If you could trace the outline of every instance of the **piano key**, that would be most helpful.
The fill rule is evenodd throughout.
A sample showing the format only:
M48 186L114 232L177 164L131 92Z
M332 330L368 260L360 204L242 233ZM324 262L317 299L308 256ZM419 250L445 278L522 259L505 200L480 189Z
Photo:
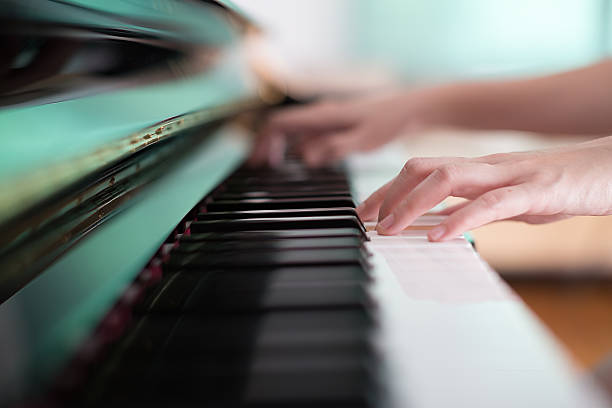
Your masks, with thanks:
M362 240L367 240L367 236L359 229L355 228L330 228L328 229L306 229L286 230L264 231L251 231L200 233L194 233L182 236L180 242L223 241L246 241L251 240L266 239L270 240L275 239L322 238L347 237L356 237Z
M166 379L178 378L183 377L186 381L185 370L193 371L188 378L196 381L204 377L239 377L254 378L280 372L288 373L313 371L320 372L346 370L358 370L369 363L372 357L371 350L367 342L352 344L318 344L313 346L269 347L258 347L251 349L230 350L226 351L218 350L207 352L187 352L181 347L166 350L153 374L164 383Z
M335 237L327 238L315 237L317 238L275 239L266 239L258 238L257 240L249 241L245 240L240 243L240 248L248 251L255 250L274 250L303 249L332 248L358 248L362 246L362 240L356 237ZM172 253L187 253L200 252L204 251L208 253L236 251L236 242L230 241L200 241L192 242L182 241L178 247L173 249Z
M366 271L359 267L351 267L335 267L260 269L251 269L243 271L228 271L224 270L206 271L193 271L185 270L169 275L162 286L148 297L136 310L142 313L150 312L177 313L181 310L183 305L201 279L206 279L206 284L220 293L229 291L258 289L263 291L275 287L283 287L305 285L316 283L320 285L328 283L332 284L340 282L367 283L370 278Z
M246 402L258 404L287 404L295 402L302 406L323 407L345 407L364 408L370 406L369 399L372 392L370 374L365 370L360 368L353 370L332 370L328 372L308 372L280 373L275 375L259 376L250 380L246 393Z
M370 362L370 350L367 343L369 322L365 314L352 311L310 312L286 312L267 314L265 318L257 320L242 318L242 323L235 318L225 319L216 318L212 320L182 319L180 325L175 328L169 346L163 347L164 352L153 359L150 355L139 355L136 347L128 347L123 359L104 375L99 375L90 394L91 401L127 401L133 398L140 402L152 396L156 403L161 399L167 398L173 402L173 407L183 401L230 401L238 396L240 401L248 400L248 394L240 384L256 382L262 384L269 378L279 375L292 377L297 374L311 374L317 377L359 375L363 383L353 391L372 384L370 371L366 367ZM156 319L157 329L166 333L169 319ZM322 394L309 392L309 399L324 400L323 396L331 396L327 392ZM292 394L296 402L304 399L304 395ZM207 388L205 393L195 392L203 387ZM151 395L153 389L161 391L158 395ZM233 389L235 393L227 393L227 389ZM147 390L148 395L142 395L142 390ZM215 384L210 389L205 384Z
M201 275L191 274L169 274L158 288L154 291L139 305L134 309L142 313L151 311L166 312L181 310L183 304L195 287L201 278Z
M265 168L257 169L251 168L239 169L230 176L227 180L237 179L241 179L249 177L257 177L268 178L276 176L282 179L301 176L314 178L321 177L347 177L346 171L338 168L308 168L302 165L297 164L294 166L285 162L282 167L263 169Z
M302 159L290 159L288 156L281 167L267 168L260 168L244 167L237 169L235 173L229 178L238 177L242 177L252 175L259 175L278 174L282 175L287 174L307 174L311 175L324 174L326 175L331 174L346 175L346 171L343 167L335 165L315 168L305 166L301 160Z
M306 217L336 216L340 215L351 216L357 216L355 209L350 207L342 207L338 208L327 208L270 210L238 211L216 212L210 212L200 213L196 216L198 221L229 219L264 218Z
M163 268L167 270L189 268L227 268L299 266L359 265L367 266L366 260L367 256L365 252L359 249L351 248L333 249L311 249L261 252L263 251L245 251L237 247L234 252L226 252L213 254L201 253L186 254L176 253L171 254L170 258Z
M207 211L234 211L257 210L295 209L330 207L355 207L353 200L347 197L341 196L334 196L332 197L324 197L320 198L314 197L290 199L256 199L234 200L226 200L212 201L206 205Z
M259 348L290 347L306 348L319 347L326 345L350 345L363 344L369 341L373 320L365 308L340 309L285 311L264 312L259 314L215 315L187 315L147 314L114 350L124 360L123 364L139 359L151 359L153 355L169 349L175 354L183 352L187 357L194 354L202 354L224 350L234 350Z
M106 394L93 401L87 406L106 407L181 407L190 408L202 406L218 408L237 408L242 407L275 408L286 407L307 408L311 407L324 408L369 408L373 391L371 374L364 366L351 369L321 370L269 373L250 376L246 375L225 376L217 375L209 371L200 372L197 366L186 366L171 371L159 369L150 375L147 380L123 381L128 384L120 391L111 388ZM179 374L191 373L187 378Z
M315 174L292 174L290 175L274 174L268 175L239 177L233 177L227 180L223 185L230 186L245 186L247 187L251 185L272 185L295 186L303 185L316 186L326 184L348 184L348 180L345 175Z
M280 311L264 312L260 314L207 316L203 318L196 315L187 315L177 324L168 343L168 348L174 348L189 353L205 353L216 350L224 350L284 347L316 347L333 344L337 345L360 344L369 341L373 320L365 308L338 309L321 310Z
M249 231L280 230L318 228L357 228L361 230L365 233L365 228L356 216L343 216L311 217L259 218L236 219L224 220L196 221L191 224L190 228L193 233L220 232Z
M242 350L244 355L248 357L249 350L274 356L275 350L294 351L301 355L309 351L321 354L334 349L353 350L357 359L362 360L367 353L369 333L372 321L364 310L354 309L349 310L283 312L265 313L254 318L242 316L211 317L203 319L197 318L182 318L178 320L162 315L151 315L144 318L121 345L116 348L118 351L111 372L105 372L96 382L109 381L109 377L131 379L143 378L153 365L150 361L156 358L170 358L172 363L183 365L194 360L197 356L218 355L223 350ZM235 351L228 355L237 355Z
M342 190L348 189L349 185L348 181L344 178L336 177L337 178L321 177L318 180L301 177L295 177L290 179L277 179L271 178L269 179L259 178L235 179L226 181L221 187L233 190L247 190L252 191L265 190L269 187L273 188L284 187L285 190L290 191L295 188L310 187L322 187L329 188L329 186L337 186Z
M251 191L284 192L288 191L297 192L314 192L318 191L322 192L339 191L349 190L349 184L342 182L335 182L333 183L303 184L286 185L279 183L251 183L243 185L237 184L225 184L219 187L217 193L227 192L230 193L239 193Z
M367 283L369 280L369 275L363 268L354 266L332 266L334 267L287 268L265 269L250 269L241 271L227 270L223 270L208 272L207 284L216 287L219 292L229 289L234 290L247 290L252 287L260 287L265 285L266 288L295 286L302 284L333 284L340 282ZM188 274L191 272L183 272Z
M317 197L327 197L342 196L350 198L351 196L350 192L347 188L342 190L324 191L268 191L262 190L256 191L234 192L224 192L214 196L214 200L234 200L258 198L276 199L283 198L294 198Z
M252 288L248 290L224 290L222 294L216 291L203 280L193 292L182 309L189 312L209 314L235 312L258 312L270 310L317 309L360 308L369 305L370 301L364 286L360 283L345 283L307 286L303 285L287 287L268 287Z
M141 317L132 327L128 334L124 336L122 340L113 347L110 360L115 359L117 365L119 360L128 358L149 359L163 350L174 330L184 317L176 315L152 315L148 314Z
M347 179L341 169L311 169L295 163L285 166L286 171L241 169L223 184L212 197L198 207L197 221L190 222L163 266L164 279L137 309L142 317L128 335L113 348L110 359L97 376L97 393L87 401L105 406L211 406L224 407L253 406L296 406L305 407L368 406L372 391L370 338L373 321L369 311L373 307L366 287L370 279L363 241L368 240L363 225L356 215Z

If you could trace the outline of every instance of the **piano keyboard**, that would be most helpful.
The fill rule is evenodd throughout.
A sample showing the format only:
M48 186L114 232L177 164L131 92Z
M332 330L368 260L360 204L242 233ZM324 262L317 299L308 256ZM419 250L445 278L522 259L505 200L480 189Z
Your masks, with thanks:
M356 215L348 181L343 171L333 168L312 170L293 161L279 171L240 169L189 213L131 288L133 302L122 299L99 328L67 371L58 385L59 395L70 395L69 402L77 406L119 406L304 407L369 407L376 399L376 357L371 342L375 321L372 302L368 294L370 279L365 228ZM87 378L76 386L74 378Z

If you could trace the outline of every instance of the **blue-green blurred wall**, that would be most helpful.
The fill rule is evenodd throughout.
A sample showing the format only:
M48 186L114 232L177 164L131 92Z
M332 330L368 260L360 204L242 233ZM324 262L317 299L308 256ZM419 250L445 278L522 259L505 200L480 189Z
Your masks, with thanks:
M349 10L352 14L353 50L356 58L388 65L408 77L477 77L537 73L567 68L591 62L607 54L609 41L608 24L612 19L607 0L355 0L351 0Z

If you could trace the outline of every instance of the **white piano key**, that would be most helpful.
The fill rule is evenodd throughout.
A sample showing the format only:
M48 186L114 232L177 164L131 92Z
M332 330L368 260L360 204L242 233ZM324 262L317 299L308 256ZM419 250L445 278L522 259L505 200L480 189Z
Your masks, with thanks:
M371 228L377 223L366 223L369 227L367 248L372 254L374 285L372 292L379 306L378 313L381 328L377 335L377 344L386 357L381 370L381 381L389 391L387 407L398 408L407 406L424 408L453 407L511 408L520 407L572 408L577 407L602 408L610 405L602 393L589 378L580 375L562 347L538 321L523 303L474 250L470 243L461 236L439 244L427 241L427 229L412 229L395 236L380 236ZM361 199L365 199L372 192L394 176L401 166L394 172L376 171L376 162L389 164L382 153L362 167L355 161L348 162L353 173L351 179ZM442 216L428 215L415 220L414 226L426 226L442 221Z

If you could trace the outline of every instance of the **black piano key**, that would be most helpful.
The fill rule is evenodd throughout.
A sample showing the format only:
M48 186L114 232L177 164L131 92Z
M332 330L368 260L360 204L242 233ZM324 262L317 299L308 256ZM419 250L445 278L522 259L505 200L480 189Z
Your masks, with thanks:
M330 345L348 345L363 344L369 340L373 320L365 308L351 308L353 309L324 310L277 311L246 315L242 314L199 317L195 315L187 316L178 323L173 331L167 347L174 353L192 354L255 348L294 347L303 348Z
M152 361L159 353L171 354L175 361L187 359L199 354L231 353L242 350L264 349L271 350L276 348L291 349L319 349L326 346L353 348L359 349L366 346L369 341L373 321L365 308L353 308L336 310L311 310L263 312L259 314L217 315L188 315L175 317L165 314L150 314L144 317L114 349L110 361L114 360L111 369L122 372L127 375L134 375L137 370L141 375L151 367L143 361Z
M368 239L356 213L345 171L340 168L309 169L297 161L290 161L280 169L240 169L194 210L202 210L180 238L163 267L164 279L137 309L137 324L111 350L108 359L99 365L86 405L108 406L245 407L369 407L373 392L371 332L374 322L370 314L371 302L366 288L370 279L363 241Z
M305 372L277 373L250 378L246 390L245 402L255 404L268 404L278 406L292 406L288 404L296 403L300 406L323 407L352 407L357 408L370 406L369 400L372 390L370 374L364 368L357 368L350 370L337 370Z
M158 366L152 374L164 383L174 378L187 378L185 371L189 370L193 381L208 377L223 377L254 378L258 376L281 372L289 373L313 371L320 372L342 370L358 370L367 365L372 356L371 351L366 341L360 344L336 344L307 346L273 347L269 348L258 346L252 349L233 350L225 352L218 350L211 352L186 353L179 347L165 352Z
M371 319L365 310L278 312L258 315L254 318L242 316L213 317L204 319L194 318L181 318L177 324L165 317L148 317L145 324L139 326L136 336L130 336L129 346L125 347L119 364L114 365L110 376L107 371L99 375L89 396L94 401L144 401L150 396L152 382L160 391L154 399L172 398L173 405L186 401L228 401L240 394L240 401L248 400L244 382L260 381L280 372L290 376L298 372L314 372L317 376L332 372L344 376L348 373L360 372L366 383L368 374L363 367L370 357L368 342ZM154 356L142 351L153 337L158 353ZM198 384L216 384L204 394L194 393ZM172 330L171 340L164 341L170 327ZM294 403L305 398L301 394ZM139 394L147 389L147 395ZM235 392L226 392L229 388Z
M317 371L268 373L255 375L216 376L208 371L200 372L197 366L185 366L169 371L166 367L155 373L146 381L132 381L129 388L120 393L110 392L95 401L96 407L164 407L193 408L202 406L216 408L367 408L371 406L372 394L372 375L366 368L360 367L351 369L321 370Z
M230 178L237 177L243 177L253 175L272 175L277 174L281 175L290 174L307 174L313 176L320 174L325 175L334 174L346 176L346 170L342 166L334 165L314 168L305 166L301 160L295 160L287 157L281 167L267 168L240 167Z
M298 209L280 210L265 210L243 211L213 212L199 213L197 216L198 221L218 220L227 219L267 218L305 217L340 216L357 216L355 209L350 207L341 207L339 208Z
M119 397L128 394L148 377L155 366L160 360L166 345L174 328L180 320L180 317L154 316L156 317L143 316L124 337L107 352L105 359L92 367L92 375L88 380L86 384L77 394L72 396L77 402L74 406L91 406L111 395Z
M292 282L333 282L337 281L368 282L371 278L369 274L363 267L352 265L349 266L338 265L334 266L298 267L262 268L232 269L207 269L203 271L196 269L187 269L177 272L177 274L208 274L207 278L209 283L213 283L221 281L226 282L234 281L237 287L248 285L251 280L255 280L262 279L272 285L279 284L284 284Z
M276 287L284 287L318 284L335 284L339 282L365 283L369 281L369 275L363 268L354 266L335 266L331 267L314 267L306 268L302 267L292 268L258 269L251 269L239 271L233 270L224 270L207 272L209 275L205 283L219 293L230 290L249 290L253 287L260 287L264 286L268 289ZM192 272L183 272L184 275Z
M222 200L210 202L206 205L207 211L234 211L257 210L292 209L309 208L336 207L355 207L353 200L347 197L341 196L335 197L326 197L318 198L314 197L290 199L256 199L234 200Z
M350 198L351 196L350 192L347 188L342 190L326 191L267 191L263 190L255 191L250 190L243 192L224 192L214 196L214 200L238 200L247 199L264 198L269 199L292 198L321 197L327 197L342 196Z
M315 192L327 193L337 191L350 191L348 185L340 183L340 184L303 185L292 186L276 185L272 184L266 185L232 186L223 186L218 189L217 194L228 193L233 194L237 194L254 191L265 191L269 193L281 193L289 191L297 193L317 193Z
M181 309L183 304L189 296L204 274L183 273L185 274L169 274L163 281L156 290L151 293L143 302L136 306L136 311L143 313L154 311L157 312L166 312L177 311Z
M145 315L139 319L137 323L133 325L131 329L116 346L115 350L124 356L144 356L148 359L154 353L162 351L176 326L180 324L182 319L180 316L173 316L165 315L161 316Z
M198 287L194 290L182 309L187 312L210 314L218 313L245 312L250 313L271 310L313 309L358 308L371 304L364 286L360 283L344 283L320 285L299 285L287 287L267 287L263 284L260 288L255 287L248 290L225 290L221 293L208 286L205 281L201 281Z
M190 228L193 233L220 232L247 231L284 230L296 229L321 228L359 228L365 235L365 228L356 216L342 216L312 217L261 218L196 221L191 224Z
M258 250L267 251L274 250L279 251L293 249L341 248L360 248L362 245L362 239L355 237L340 237L322 238L318 237L316 238L305 238L269 239L245 240L239 244L241 249L248 251ZM232 241L182 241L178 247L173 249L173 253L182 253L205 252L209 253L235 251L237 243Z
M139 306L136 310L142 313L178 313L183 309L183 305L189 297L201 279L205 279L207 287L218 294L239 291L259 291L264 292L273 288L316 284L359 283L366 284L371 277L360 267L354 267L337 266L335 267L302 268L250 269L242 271L228 270L184 270L170 275L165 280L164 284Z
M288 187L295 186L314 186L336 184L340 184L349 185L346 176L340 175L312 175L304 174L282 175L271 175L265 176L232 177L223 184L229 186L236 186L247 187L253 185L280 185Z
M266 239L270 240L275 239L290 239L313 238L353 237L356 237L365 240L366 238L361 230L356 228L331 228L327 229L309 229L287 230L263 231L216 232L212 233L193 233L190 235L186 235L181 238L181 242L220 241L237 241Z
M330 249L310 249L262 252L264 251L245 251L238 247L232 252L208 253L172 253L168 262L164 265L164 269L172 270L194 268L198 269L205 268L237 268L260 267L309 266L352 265L367 266L365 260L367 256L363 250L354 248Z
M106 386L112 395L129 394L132 388L138 389L138 381L153 378L164 377L168 380L177 379L187 383L206 377L254 375L258 373L291 368L301 365L301 370L316 369L337 370L343 367L360 365L368 356L368 339L372 320L364 309L346 310L284 312L266 313L251 317L232 315L221 317L171 319L165 316L149 315L141 322L124 343L119 364L114 364L110 375L106 371L97 382L98 387ZM314 357L298 358L308 353L326 357L316 365L309 364ZM151 346L158 352L154 355L150 353ZM162 374L153 372L163 366ZM225 378L224 384L231 383L231 378ZM224 369L223 364L233 365ZM259 368L253 362L259 360ZM221 364L218 368L213 364Z

